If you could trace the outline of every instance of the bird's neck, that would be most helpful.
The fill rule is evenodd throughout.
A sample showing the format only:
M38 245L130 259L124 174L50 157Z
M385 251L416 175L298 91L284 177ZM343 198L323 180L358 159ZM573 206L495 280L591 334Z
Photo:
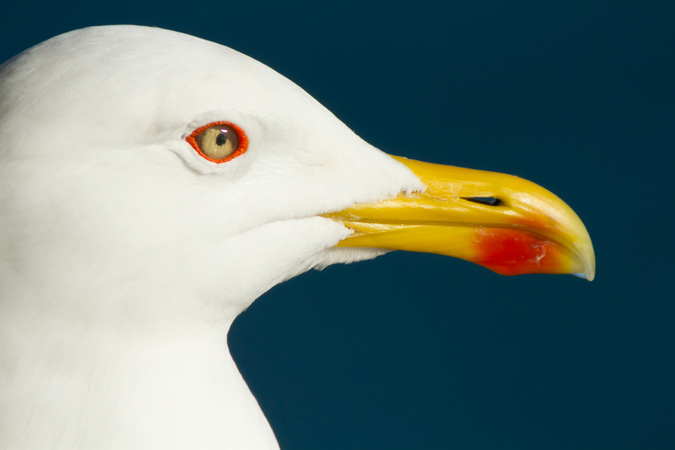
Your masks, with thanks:
M72 324L41 322L42 333L36 333L33 327L27 328L21 319L12 324L3 323L1 352L0 393L3 403L0 433L0 448L47 448L55 445L65 448L202 448L273 449L278 447L271 430L230 356L226 342L227 328L206 328L172 333L165 329L153 334L135 335L107 329L96 331L90 328L79 330Z

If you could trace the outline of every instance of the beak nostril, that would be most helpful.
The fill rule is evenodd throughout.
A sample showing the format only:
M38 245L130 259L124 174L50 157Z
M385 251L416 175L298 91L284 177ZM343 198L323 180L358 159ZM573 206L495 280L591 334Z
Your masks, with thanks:
M501 200L499 198L491 197L461 197L465 200L467 200L473 202L490 206L498 206L501 204Z

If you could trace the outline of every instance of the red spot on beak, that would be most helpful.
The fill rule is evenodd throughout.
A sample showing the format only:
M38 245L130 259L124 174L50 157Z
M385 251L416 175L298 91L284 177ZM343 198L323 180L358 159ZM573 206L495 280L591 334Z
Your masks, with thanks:
M480 228L475 231L473 239L475 247L476 255L472 261L503 275L514 275L532 273L560 273L565 271L566 250L563 246L544 236L535 233L512 229L490 228Z

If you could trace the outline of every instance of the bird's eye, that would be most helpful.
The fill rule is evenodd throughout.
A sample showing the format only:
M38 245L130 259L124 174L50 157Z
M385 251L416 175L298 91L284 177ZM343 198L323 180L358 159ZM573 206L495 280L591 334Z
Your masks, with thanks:
M197 129L193 132L186 139L199 154L208 160L217 163L222 163L230 160L245 152L248 144L247 137L241 128L229 122L219 122L206 125Z

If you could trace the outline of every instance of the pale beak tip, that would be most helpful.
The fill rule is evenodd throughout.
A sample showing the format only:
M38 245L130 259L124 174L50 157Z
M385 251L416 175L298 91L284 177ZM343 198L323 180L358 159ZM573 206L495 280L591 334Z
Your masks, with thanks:
M579 259L582 267L578 267L583 270L572 274L578 277L585 279L589 281L593 281L595 277L595 255L591 244L590 243L590 238L588 238L589 244L587 248L581 254Z
M594 277L594 274L592 273L587 274L585 273L572 273L572 275L589 281L593 281Z

